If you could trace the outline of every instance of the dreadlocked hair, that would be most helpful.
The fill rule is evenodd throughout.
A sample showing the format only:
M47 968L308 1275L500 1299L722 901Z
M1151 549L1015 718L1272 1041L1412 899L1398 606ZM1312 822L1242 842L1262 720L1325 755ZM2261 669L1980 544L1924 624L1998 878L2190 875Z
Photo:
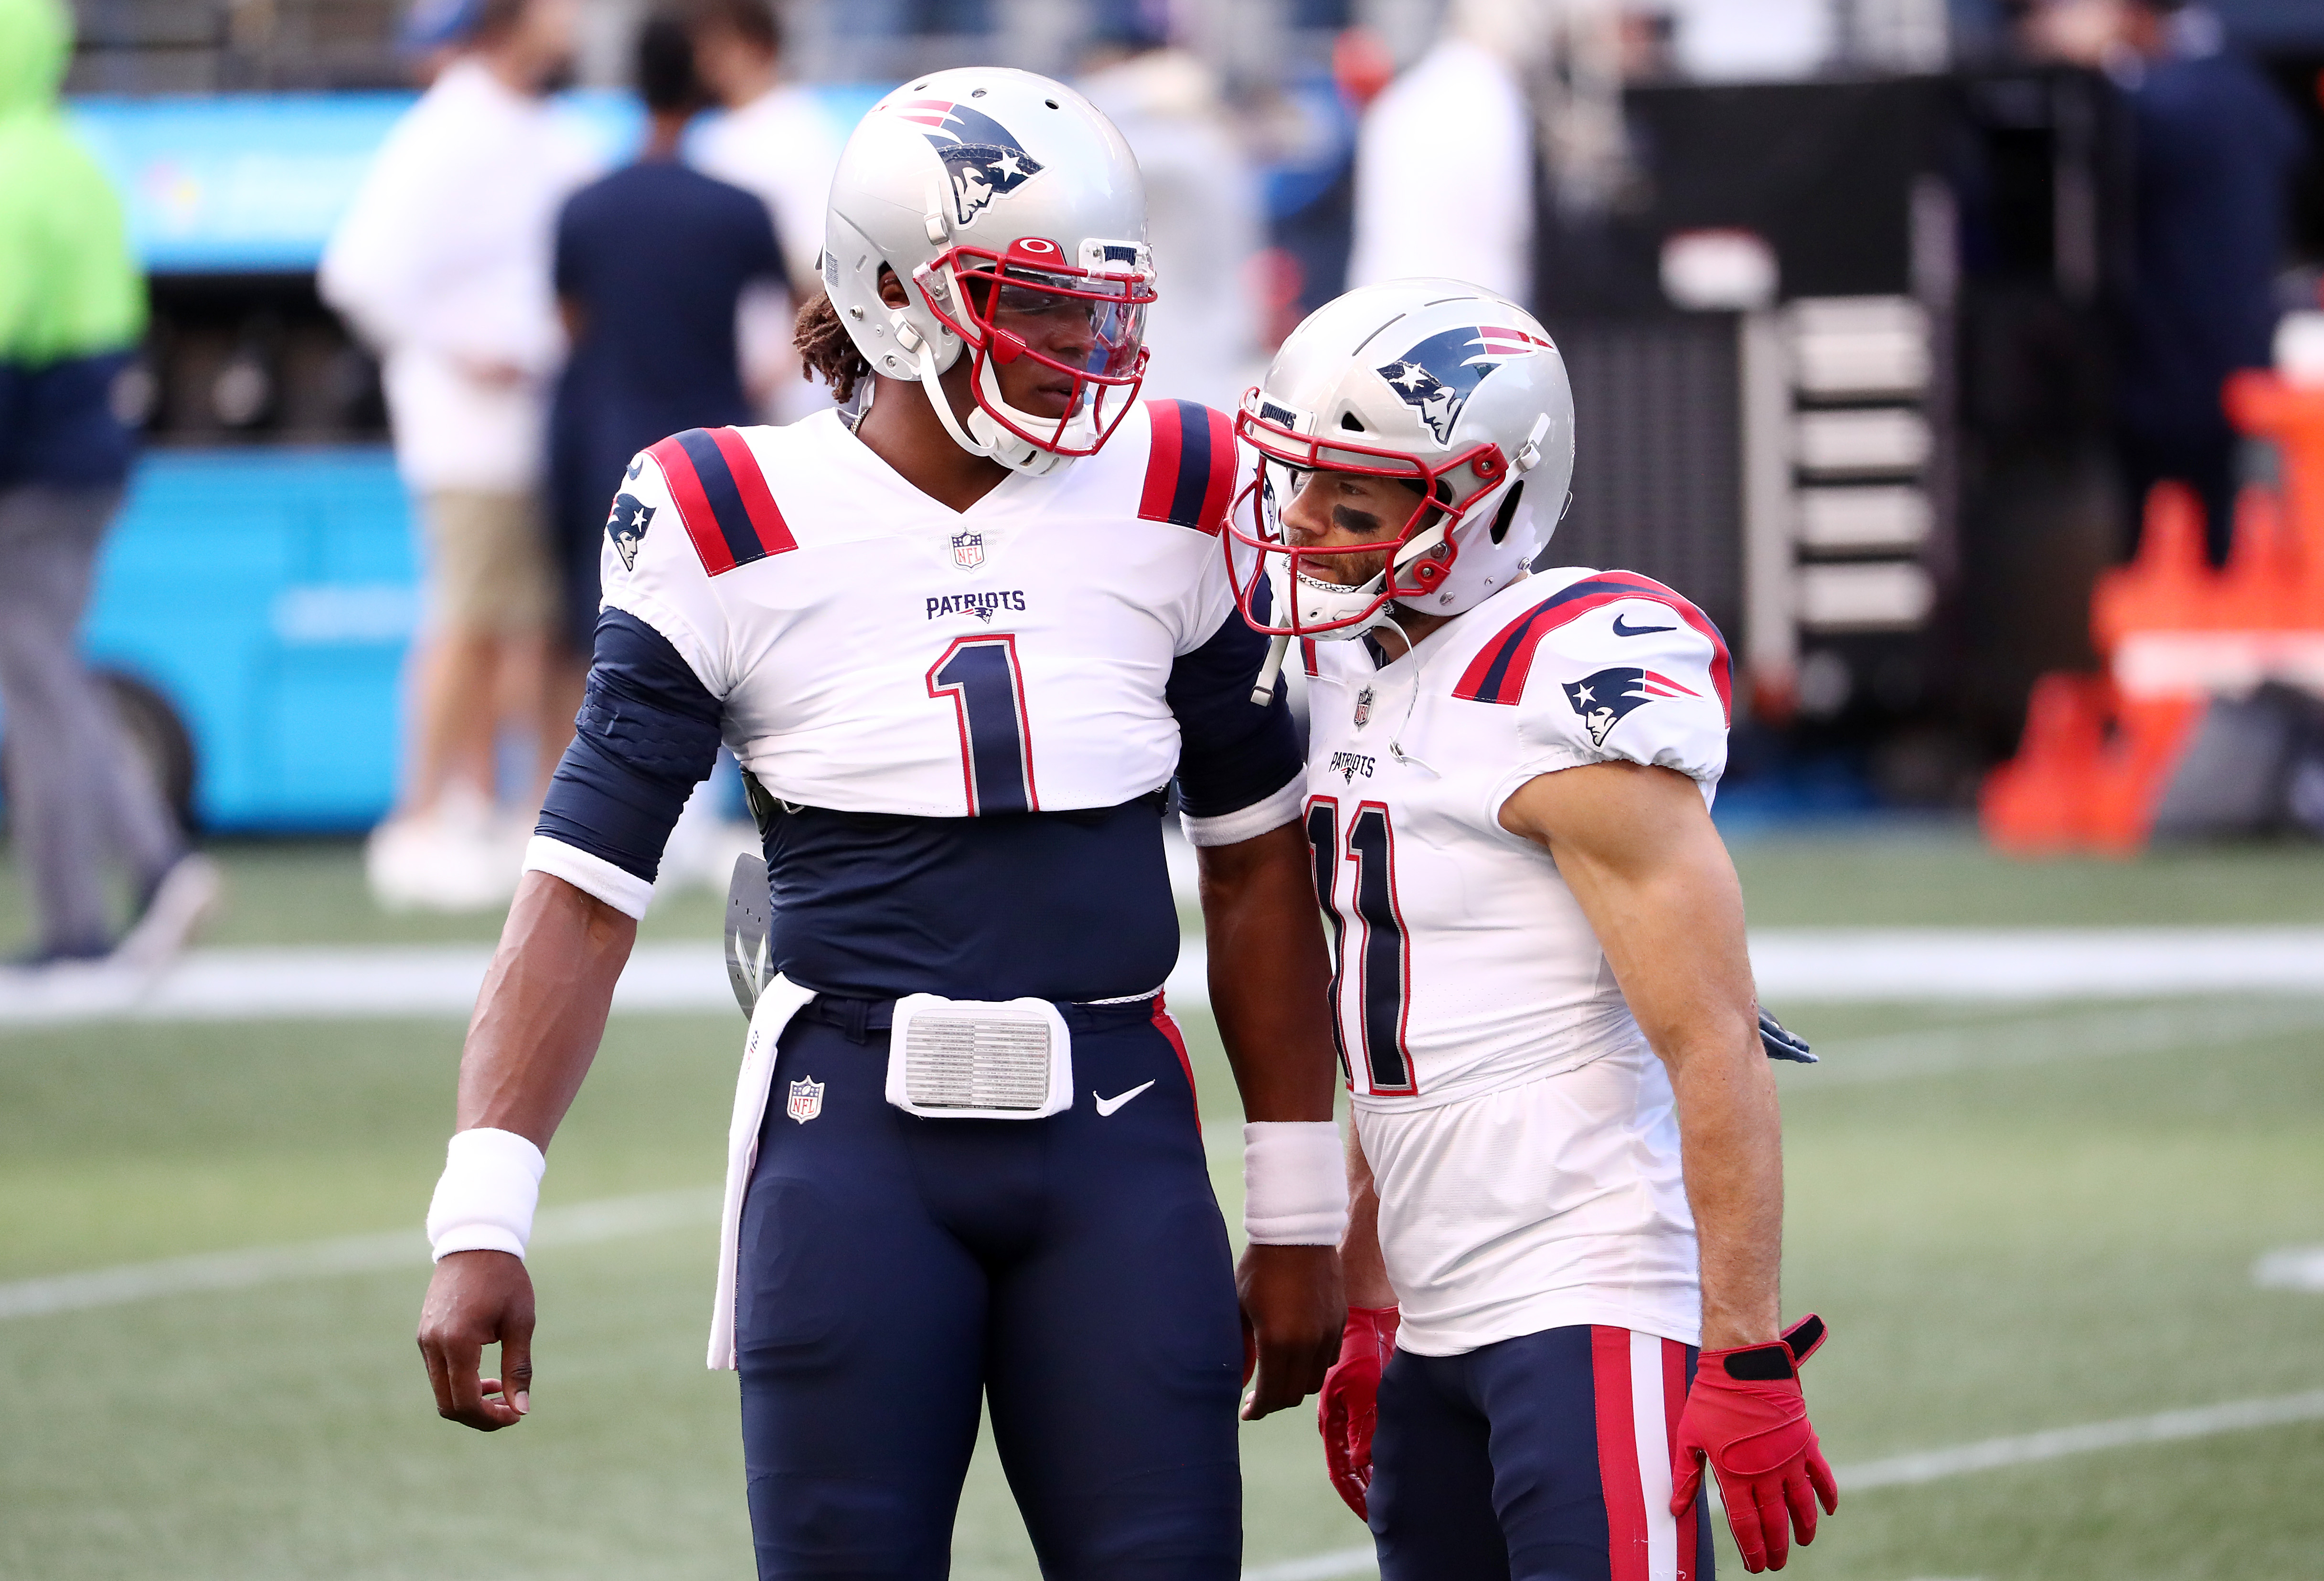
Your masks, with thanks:
M801 359L803 379L819 375L831 388L834 399L842 405L853 400L860 381L872 374L872 368L853 343L828 294L819 292L799 309L795 325L794 345Z

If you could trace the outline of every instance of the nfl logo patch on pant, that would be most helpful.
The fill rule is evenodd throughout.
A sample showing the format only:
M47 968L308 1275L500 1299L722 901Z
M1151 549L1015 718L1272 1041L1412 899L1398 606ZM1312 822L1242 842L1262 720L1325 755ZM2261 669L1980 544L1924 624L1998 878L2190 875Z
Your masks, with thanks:
M802 1125L820 1115L825 1084L804 1078L789 1083L787 1110L788 1117Z

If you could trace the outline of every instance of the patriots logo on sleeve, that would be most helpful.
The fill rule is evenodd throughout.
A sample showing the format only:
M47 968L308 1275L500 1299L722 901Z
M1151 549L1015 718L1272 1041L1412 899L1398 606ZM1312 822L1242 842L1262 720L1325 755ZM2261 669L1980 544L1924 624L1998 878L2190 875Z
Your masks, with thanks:
M1580 681L1563 684L1563 690L1590 734L1593 745L1602 747L1612 729L1633 711L1649 702L1664 698L1699 696L1696 693L1665 676L1643 667L1618 666L1600 670Z
M625 492L616 495L606 526L607 535L622 559L625 568L633 571L639 547L655 512L654 507L645 505L633 495Z
M1476 326L1443 331L1413 345L1397 360L1375 370L1407 405L1414 406L1439 445L1447 444L1462 406L1488 373L1503 363L1536 351L1554 349L1548 340L1513 327Z
M917 99L905 102L897 112L906 120L928 130L924 133L943 161L949 178L956 222L966 226L997 197L1012 192L1045 168L1028 155L1016 136L1001 124L978 111L945 99Z

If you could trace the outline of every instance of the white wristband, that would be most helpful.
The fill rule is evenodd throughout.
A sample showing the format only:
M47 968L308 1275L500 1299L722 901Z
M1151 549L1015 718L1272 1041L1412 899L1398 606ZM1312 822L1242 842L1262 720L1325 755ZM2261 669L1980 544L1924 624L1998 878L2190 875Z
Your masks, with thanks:
M493 1249L523 1257L530 1238L545 1161L540 1150L529 1139L509 1131L485 1127L456 1132L448 1144L447 1165L431 1199L426 1227L436 1261L457 1250Z
M1245 1228L1250 1242L1268 1245L1338 1245L1348 1226L1348 1198L1344 1159L1339 1130L1334 1121L1312 1122L1253 1122L1244 1125Z

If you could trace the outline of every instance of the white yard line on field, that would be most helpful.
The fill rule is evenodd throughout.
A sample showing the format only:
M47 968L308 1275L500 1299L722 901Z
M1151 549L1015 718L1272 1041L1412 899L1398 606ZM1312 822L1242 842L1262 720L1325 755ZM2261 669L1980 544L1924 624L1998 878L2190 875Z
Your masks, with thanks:
M2172 929L2125 928L2034 930L1762 930L1752 934L1751 950L1760 991L1777 1010L1809 1003L1929 1000L1964 1001L2135 998L2264 992L2324 996L2324 928ZM165 1021L362 1018L468 1014L492 953L475 945L214 949L191 951L159 978L144 981L95 969L40 979L0 971L0 1026L117 1019ZM733 1007L717 944L706 941L641 944L634 951L613 997L622 1013L718 1013ZM1188 1007L1208 1004L1204 942L1188 937L1167 988L1173 1002Z
M2268 1252L2256 1260L2252 1271L2253 1281L2258 1287L2324 1293L2324 1245L2282 1248Z
M189 1256L0 1283L0 1319L35 1317L193 1292L228 1290L293 1281L428 1266L427 1237L415 1229ZM532 1249L584 1245L715 1221L721 1198L716 1190L689 1190L609 1199L542 1210L536 1219Z
M2271 1035L2324 1028L2324 997L2139 1008L2091 1010L1941 1027L1869 1037L1818 1041L1813 1050L1824 1061L1786 1091L1811 1092L1834 1086L1950 1074L1956 1071L2231 1046Z
M2240 1401L1996 1439L1838 1467L1834 1473L1843 1495L1878 1488L1923 1484L1957 1475L2107 1450L2186 1440L2244 1430L2324 1420L2324 1390L2261 1399ZM1371 1549L1353 1548L1246 1569L1241 1581L1328 1581L1378 1573Z

